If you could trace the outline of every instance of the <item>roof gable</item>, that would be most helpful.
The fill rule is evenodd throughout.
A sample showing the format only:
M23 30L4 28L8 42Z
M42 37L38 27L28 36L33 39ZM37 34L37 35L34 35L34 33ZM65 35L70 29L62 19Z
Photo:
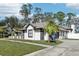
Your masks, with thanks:
M46 24L45 22L40 22L42 23L36 23L26 24L23 29L25 29L30 25L35 29L44 28Z
M29 26L33 26L31 27L35 28L32 24L28 24L26 25L25 25L23 29L27 29Z

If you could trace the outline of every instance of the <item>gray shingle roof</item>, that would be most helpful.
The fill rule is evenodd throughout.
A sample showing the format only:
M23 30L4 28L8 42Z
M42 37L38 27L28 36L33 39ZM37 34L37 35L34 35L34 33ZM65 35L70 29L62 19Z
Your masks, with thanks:
M46 22L41 22L39 23L32 23L32 25L36 28L44 28L46 26Z
M30 23L30 26L31 25L35 28L44 28L46 24L46 22L41 22L37 23ZM29 24L26 24L23 29L25 29Z
M44 28L46 26L46 22L41 22L37 23L32 23L29 25L31 25L35 28ZM64 27L59 26L59 30L66 31L68 31L68 28L70 30L72 28ZM26 28L29 24L26 25L25 25L23 29L25 30Z

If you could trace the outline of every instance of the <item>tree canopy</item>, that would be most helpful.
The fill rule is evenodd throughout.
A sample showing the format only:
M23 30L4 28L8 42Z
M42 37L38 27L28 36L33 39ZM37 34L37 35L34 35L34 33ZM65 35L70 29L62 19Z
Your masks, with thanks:
M10 16L10 17L5 17L5 19L4 20L0 20L0 26L4 26L9 23L11 28L19 28L20 29L20 28L23 28L24 25L32 22L32 23L36 23L36 22L47 22L47 25L46 25L45 30L49 33L49 35L53 34L53 33L58 31L58 26L59 24L62 24L62 23L66 22L66 24L70 25L70 21L73 16L77 16L74 13L70 12L69 13L64 13L63 11L59 11L55 13L54 12L48 12L46 11L46 12L43 12L43 9L39 7L35 7L33 5L28 3L28 4L24 4L21 6L21 10L19 11L22 16L25 17L23 19L20 20L17 18L17 16ZM65 21L63 22L63 20L66 20L64 19L65 17L69 17L67 18L67 21ZM56 25L57 24L57 22L55 23L56 20L59 22L58 25ZM32 15L30 19L29 15ZM33 12L35 12L33 13ZM32 14L33 14L33 15Z
M55 14L54 13L55 16L53 17L57 18L60 23L61 26L63 19L64 21L65 15L65 13L61 11L60 11L58 12Z
M45 30L49 35L54 34L54 33L59 31L59 29L58 25L57 25L52 21L48 21L46 27L45 25Z

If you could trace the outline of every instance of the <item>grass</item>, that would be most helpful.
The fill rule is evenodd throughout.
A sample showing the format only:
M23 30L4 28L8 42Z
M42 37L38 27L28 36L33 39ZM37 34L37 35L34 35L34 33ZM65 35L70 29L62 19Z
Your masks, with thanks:
M54 41L51 41L50 44L48 43L48 41L45 40L23 40L23 39L12 39L12 40L19 40L19 41L24 41L24 42L32 42L32 43L45 44L45 45L57 45L63 42L59 40L57 40L54 42ZM10 39L11 40L11 39Z
M0 55L5 56L20 56L34 52L41 49L46 48L44 47L38 46L29 44L21 43L12 42L3 40L0 40Z

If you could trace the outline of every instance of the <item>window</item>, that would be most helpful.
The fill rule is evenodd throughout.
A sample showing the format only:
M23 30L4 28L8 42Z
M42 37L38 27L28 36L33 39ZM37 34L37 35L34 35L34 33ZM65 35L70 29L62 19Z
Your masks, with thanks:
M33 37L33 30L31 29L29 30L28 31L28 37Z

